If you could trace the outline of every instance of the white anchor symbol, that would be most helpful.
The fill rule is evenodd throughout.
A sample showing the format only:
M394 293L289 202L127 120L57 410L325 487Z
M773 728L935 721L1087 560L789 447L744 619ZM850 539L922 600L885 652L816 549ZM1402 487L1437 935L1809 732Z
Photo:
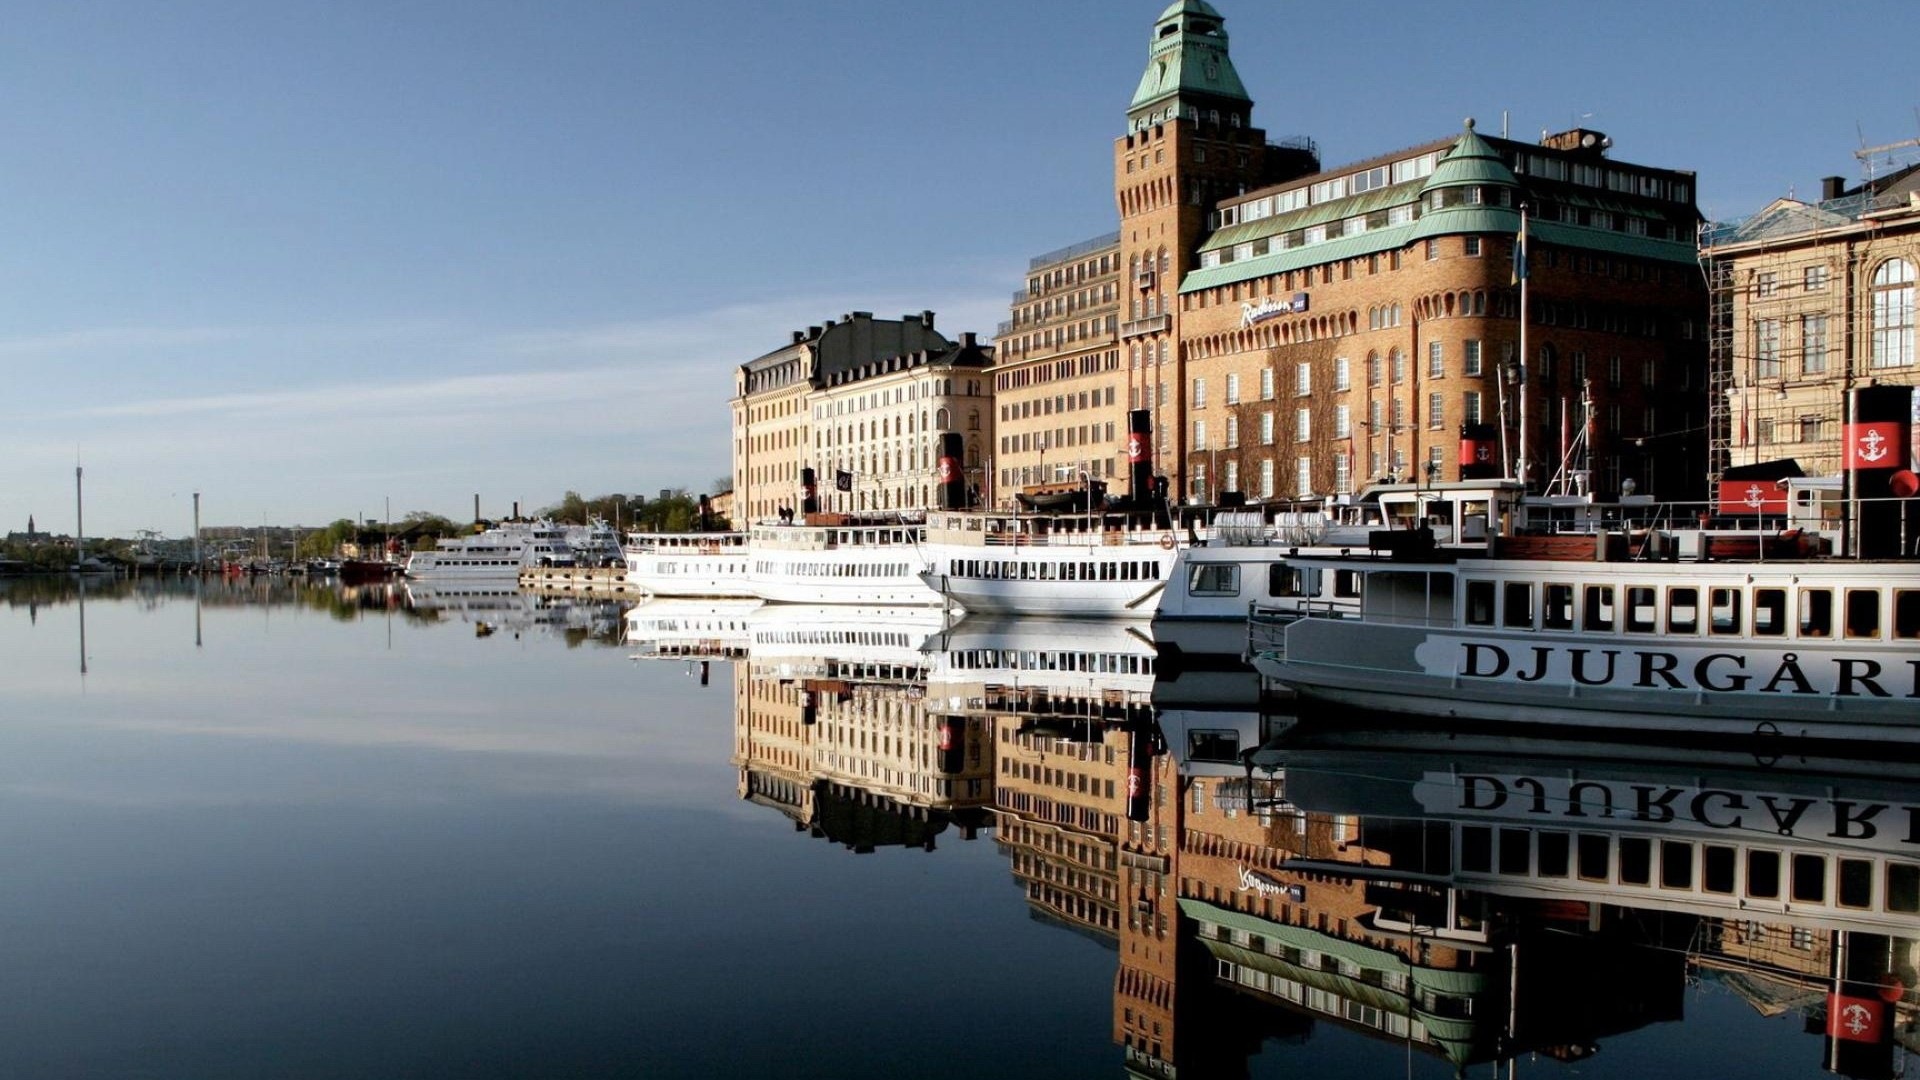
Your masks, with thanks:
M1745 505L1758 508L1764 504L1764 494L1762 488L1756 484L1751 486L1746 490Z
M1483 445L1476 448L1475 456L1477 461L1484 462L1490 460L1490 449Z
M1870 430L1860 438L1861 449L1859 455L1862 459L1872 462L1876 462L1887 456L1886 439L1878 430Z
M1850 1033L1858 1035L1865 1033L1872 1026L1872 1012L1865 1006L1858 1004L1853 1004L1845 1007L1842 1011L1842 1022Z

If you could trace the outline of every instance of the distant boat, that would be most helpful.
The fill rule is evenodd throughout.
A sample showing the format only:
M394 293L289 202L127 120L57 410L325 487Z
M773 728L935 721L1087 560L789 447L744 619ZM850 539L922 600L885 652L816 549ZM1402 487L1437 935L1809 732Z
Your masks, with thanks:
M345 560L340 563L338 573L343 584L369 584L389 581L399 576L401 569L399 564L382 561L364 560Z

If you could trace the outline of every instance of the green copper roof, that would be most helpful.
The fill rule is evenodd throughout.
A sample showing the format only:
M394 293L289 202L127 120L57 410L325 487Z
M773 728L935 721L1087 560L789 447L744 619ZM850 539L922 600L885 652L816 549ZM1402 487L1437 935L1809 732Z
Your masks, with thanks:
M1423 191L1466 185L1492 185L1517 186L1515 177L1498 153L1474 131L1474 122L1470 117L1465 123L1465 129L1454 145L1438 163L1423 187Z
M1438 236L1466 233L1503 233L1511 236L1517 234L1520 224L1520 215L1516 209L1494 206L1465 204L1437 210L1430 210L1420 217L1409 240L1416 241Z
M1183 94L1252 102L1228 55L1228 39L1220 15L1203 0L1181 0L1167 8L1156 23L1149 53L1149 62L1129 106L1130 113Z
M1274 237L1294 230L1365 214L1416 201L1421 181L1413 180L1361 194L1278 214L1218 229L1202 242L1199 251L1223 248L1265 237Z
M1187 293L1344 259L1379 253L1405 247L1411 241L1416 222L1367 231L1361 235L1336 239L1190 272L1181 283L1180 292Z

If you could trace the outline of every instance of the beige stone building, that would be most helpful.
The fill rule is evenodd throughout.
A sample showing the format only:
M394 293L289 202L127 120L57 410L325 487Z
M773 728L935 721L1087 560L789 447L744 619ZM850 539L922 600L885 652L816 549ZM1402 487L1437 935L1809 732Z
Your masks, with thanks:
M1915 270L1920 267L1920 165L1848 189L1840 177L1825 178L1818 201L1779 199L1751 217L1710 227L1702 237L1701 252L1713 293L1713 342L1711 364L1712 472L1789 457L1810 475L1837 475L1841 470L1841 438L1846 391L1861 384L1920 384L1920 361L1915 352Z
M877 319L869 312L857 312L792 333L791 342L739 367L732 402L732 467L737 527L774 517L783 509L801 509L805 471L811 468L822 509L845 512L924 507L932 504L938 434L955 430L965 438L966 463L976 484L985 480L984 458L992 444L991 387L984 372L993 352L966 333L957 344L935 329L932 311L895 320ZM835 490L835 476L841 470L849 474L849 491Z

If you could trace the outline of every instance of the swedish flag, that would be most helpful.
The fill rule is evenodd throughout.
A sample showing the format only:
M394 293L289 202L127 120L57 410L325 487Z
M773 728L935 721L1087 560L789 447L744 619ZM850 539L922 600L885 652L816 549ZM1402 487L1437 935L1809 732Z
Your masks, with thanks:
M1515 239L1512 263L1512 284L1518 285L1527 278L1527 216L1523 209L1521 216L1521 225Z

